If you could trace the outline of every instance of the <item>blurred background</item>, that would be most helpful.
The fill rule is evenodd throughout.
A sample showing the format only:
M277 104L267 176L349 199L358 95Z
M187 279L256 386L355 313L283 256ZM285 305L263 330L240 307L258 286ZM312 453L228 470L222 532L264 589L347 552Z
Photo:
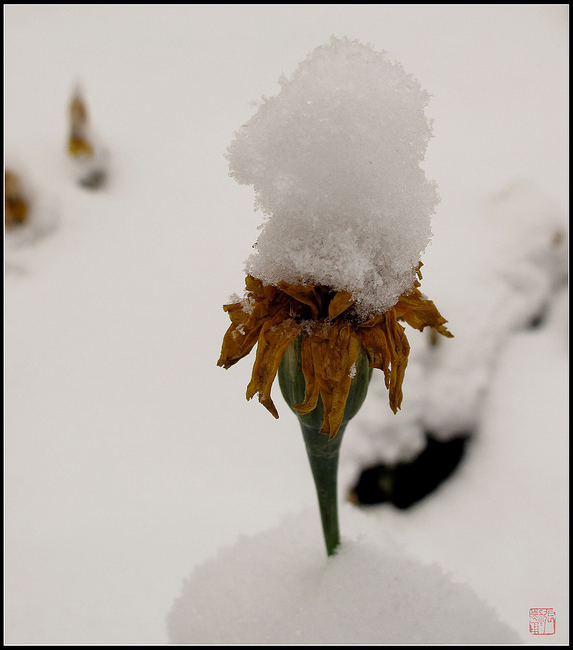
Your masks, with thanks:
M422 289L448 320L455 339L435 345L422 333L408 332L412 348L402 411L394 420L378 377L363 410L346 432L341 461L342 531L380 541L389 537L425 562L436 562L492 605L530 643L546 641L527 632L530 607L556 607L558 632L550 640L567 643L568 267L568 5L246 5L5 5L5 165L19 180L15 192L28 206L24 221L7 224L5 238L5 640L9 643L165 644L165 616L189 572L225 545L278 524L285 515L316 507L314 489L297 423L275 389L279 421L244 397L252 366L251 356L227 371L215 366L228 319L220 306L244 286L243 268L263 217L253 209L254 193L229 179L224 151L253 110L251 102L277 93L280 73L290 75L309 52L335 34L367 42L401 64L434 96L426 112L435 124L425 163L427 177L436 180L442 200L433 221L434 237L424 256ZM369 508L346 502L366 468L383 466L386 477L424 460L428 432L440 444L467 437L451 477L407 509L390 504L376 473L372 490L384 493ZM87 162L69 157L70 101L80 87L95 155ZM405 478L409 487L426 473L416 469ZM429 483L440 482L432 468Z

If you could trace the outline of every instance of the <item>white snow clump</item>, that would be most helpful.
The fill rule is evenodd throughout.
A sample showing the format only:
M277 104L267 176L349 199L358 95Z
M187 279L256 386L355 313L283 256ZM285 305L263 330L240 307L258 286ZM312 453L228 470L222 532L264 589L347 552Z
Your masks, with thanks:
M423 111L431 96L398 63L387 62L385 54L357 41L332 37L330 43L316 48L289 78L280 77L281 92L270 98L263 97L251 119L239 129L227 152L231 175L239 184L253 185L256 195L255 206L266 215L255 251L246 262L246 272L272 286L280 283L326 285L333 289L351 291L362 316L387 310L413 285L416 268L431 236L430 219L439 200L435 183L427 180L421 166L431 133L431 126Z
M498 613L465 584L454 583L437 564L427 567L414 558L386 551L364 541L344 540L336 555L327 559L321 546L317 527L312 526L317 514L311 509L284 519L280 526L251 537L241 536L233 546L220 549L216 556L196 568L186 580L180 595L174 602L167 618L169 640L171 644L266 645L494 644L514 644L522 642L517 633L499 618Z

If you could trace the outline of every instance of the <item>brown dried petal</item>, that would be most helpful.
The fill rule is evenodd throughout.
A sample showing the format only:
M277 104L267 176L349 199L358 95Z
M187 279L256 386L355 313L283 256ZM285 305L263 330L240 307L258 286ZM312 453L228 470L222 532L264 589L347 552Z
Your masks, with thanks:
M383 370L391 408L395 413L402 403L402 387L410 349L404 329L396 319L402 319L419 331L428 326L445 336L452 337L444 325L447 321L441 317L433 302L422 297L417 280L409 294L401 296L393 308L362 323L357 324L346 318L338 318L354 303L350 292L341 291L334 293L326 287L298 286L283 282L277 287L266 285L251 276L246 276L247 302L233 303L224 307L232 323L225 335L218 365L228 368L246 355L257 343L257 352L251 379L247 391L248 400L258 393L260 402L277 418L278 413L270 397L271 388L281 360L290 342L307 327L307 332L301 344L301 363L306 385L303 402L293 407L303 416L315 409L320 395L324 409L324 419L321 431L331 438L336 435L342 421L351 383L351 370L358 357L361 345L367 355L370 366ZM301 305L309 309L312 321L306 320Z
M353 305L355 301L353 300L351 292L345 291L338 291L329 304L328 313L329 320L333 320Z
M307 336L303 338L301 346L301 362L302 370L305 381L305 394L303 402L298 405L293 405L293 408L297 410L299 414L304 415L314 410L317 406L319 394L319 384L315 373L314 366L312 343L312 336Z
M330 407L328 413L325 407L325 420L321 428L321 432L329 435L329 439L334 438L339 429L342 422L352 379L351 374L351 370L358 357L360 346L359 341L355 334L350 332L346 342L346 346L342 351L342 359L343 375L341 379L337 380L332 380Z
M279 283L279 288L286 294L301 303L308 306L311 310L312 318L317 320L319 313L319 309L321 300L313 286L302 286L292 285L285 282Z
M251 399L255 394L259 393L259 400L271 413L277 419L278 413L270 397L272 385L285 351L290 343L302 331L302 326L290 319L276 324L266 321L262 327L258 339L257 353L252 373L252 378L247 388L246 399Z
M421 331L427 326L437 331L444 336L452 339L453 336L444 325L448 321L442 317L432 301L424 298L416 286L411 294L401 296L394 308L397 317L404 320L412 327Z

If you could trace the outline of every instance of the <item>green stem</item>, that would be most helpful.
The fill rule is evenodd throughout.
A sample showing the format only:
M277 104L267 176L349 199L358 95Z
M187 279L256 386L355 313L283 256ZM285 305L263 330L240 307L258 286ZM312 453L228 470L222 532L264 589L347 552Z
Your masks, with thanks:
M292 406L304 402L306 384L302 369L301 351L302 335L288 347L282 359L278 372L280 386L283 396L299 420L316 488L327 552L328 556L333 555L340 542L337 502L337 474L339 453L343 435L349 421L359 410L366 396L372 371L365 353L361 350L356 363L356 374L351 384L341 425L335 437L331 441L328 436L319 432L324 420L324 407L320 396L314 410L302 416Z
M332 556L340 542L337 500L337 475L339 452L346 423L342 424L335 438L329 441L328 436L320 433L318 429L307 425L300 421L301 428L316 488L327 554Z

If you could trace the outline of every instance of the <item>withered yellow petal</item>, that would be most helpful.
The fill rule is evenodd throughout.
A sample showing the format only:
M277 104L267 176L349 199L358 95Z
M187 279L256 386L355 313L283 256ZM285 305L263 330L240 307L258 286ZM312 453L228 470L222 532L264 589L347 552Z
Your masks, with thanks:
M339 429L343 419L346 403L350 389L350 385L352 380L351 371L358 357L360 346L358 338L351 332L347 342L348 343L343 355L343 361L344 373L340 380L333 382L329 412L327 413L325 408L325 422L320 430L324 433L328 434L330 439L335 437Z
M221 352L217 365L227 369L249 354L252 349L257 342L259 334L262 324L255 328L247 329L240 325L231 324L224 337Z
M389 345L385 331L385 319L383 315L381 318L376 319L376 323L368 326L360 326L357 330L357 334L364 350L368 357L370 367L381 369L384 373L386 388L389 388L390 382L390 374L389 370L391 359L391 355Z
M402 400L402 385L408 360L410 348L404 329L396 320L395 315L388 313L388 331L392 334L387 338L391 341L392 359L390 377L389 396L390 406L395 414L400 407Z
M411 293L401 296L394 308L397 317L404 320L412 327L421 331L427 326L434 329L445 337L452 338L453 336L444 325L448 322L441 315L432 301L424 298L416 286Z
M305 381L305 393L303 403L293 406L302 416L314 410L317 406L319 394L319 383L314 368L312 340L312 336L307 336L303 338L301 346L301 365L303 374Z
M402 403L402 387L410 349L404 329L398 319L419 330L429 327L448 338L452 336L445 326L446 320L440 315L433 302L424 298L418 288L421 284L416 281L412 290L401 296L394 307L363 322L357 321L354 313L344 314L354 303L351 293L346 291L335 292L324 286L302 286L281 282L278 287L263 284L261 280L247 275L246 282L246 300L223 306L232 321L225 335L218 364L228 368L245 356L257 345L257 351L250 382L247 389L247 400L258 394L261 403L277 418L278 412L270 397L271 388L283 356L290 342L302 332L301 361L305 384L303 403L293 406L302 416L316 409L320 397L325 410L321 431L331 438L335 436L342 422L350 388L352 367L356 363L361 345L368 358L370 367L383 370L391 408L396 413Z
M278 419L278 413L270 396L272 384L285 351L290 343L301 332L302 326L290 319L274 324L270 321L266 321L262 327L259 335L255 362L253 368L251 380L247 388L247 399L251 399L258 392L260 402L269 410L274 417Z
M311 316L313 319L317 319L319 314L320 298L318 295L314 286L302 286L292 285L285 282L279 283L279 288L290 297L303 304L308 306L311 310Z
M328 309L328 317L331 321L341 314L354 304L354 301L352 297L352 293L347 291L338 291L330 302Z

